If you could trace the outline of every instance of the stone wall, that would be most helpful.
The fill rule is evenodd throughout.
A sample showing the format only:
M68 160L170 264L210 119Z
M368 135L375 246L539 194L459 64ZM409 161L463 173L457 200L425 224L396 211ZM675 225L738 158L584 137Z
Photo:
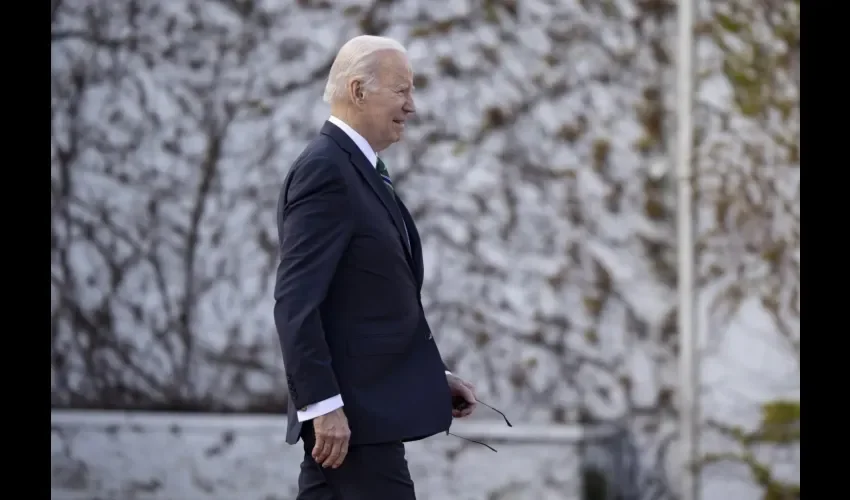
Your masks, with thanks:
M284 441L285 419L281 417L138 414L115 412L54 412L51 418L51 490L53 500L290 500L295 498L296 482L301 454L301 446L288 446ZM598 439L572 426L521 426L509 428L494 422L472 422L453 426L454 433L491 443L498 453L452 436L438 436L408 445L408 458L420 500L576 500L580 498L581 442Z

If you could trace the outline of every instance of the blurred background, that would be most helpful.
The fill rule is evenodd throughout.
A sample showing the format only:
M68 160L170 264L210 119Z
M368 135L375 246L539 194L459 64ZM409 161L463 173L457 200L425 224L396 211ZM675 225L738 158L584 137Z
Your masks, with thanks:
M53 499L293 500L302 447L284 445L286 382L271 308L277 253L275 211L279 189L291 163L330 113L320 96L332 59L345 40L362 33L394 37L406 46L416 74L418 117L384 156L423 236L427 277L423 294L428 317L448 366L477 385L481 399L504 410L516 426L508 432L497 415L482 411L465 428L499 449L499 453L443 435L408 446L408 456L421 500L670 500L682 498L682 461L678 446L681 410L676 255L675 109L676 3L666 0L51 0L51 311L52 493ZM800 0L704 0L696 4L693 185L696 195L696 310L700 344L699 489L703 500L799 499L800 337Z

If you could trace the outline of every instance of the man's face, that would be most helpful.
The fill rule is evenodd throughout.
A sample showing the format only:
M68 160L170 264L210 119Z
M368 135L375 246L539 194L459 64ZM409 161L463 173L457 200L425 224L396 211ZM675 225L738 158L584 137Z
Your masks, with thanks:
M369 140L377 152L400 140L404 130L406 120L416 111L413 100L413 74L406 56L396 51L385 51L379 55L380 60L377 78L377 86L374 91L367 94L363 109L369 130Z

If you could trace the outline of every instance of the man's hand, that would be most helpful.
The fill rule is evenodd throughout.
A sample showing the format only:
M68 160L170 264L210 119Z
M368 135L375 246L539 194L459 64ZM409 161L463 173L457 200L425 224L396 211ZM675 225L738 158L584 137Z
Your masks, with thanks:
M452 414L454 418L463 418L469 416L474 410L477 404L477 400L474 393L475 389L473 385L452 374L447 374L447 380L453 400L459 399L465 402L464 408L453 408Z
M338 468L343 463L348 451L350 432L347 419L341 407L329 413L318 417L313 420L315 436L315 444L312 452L312 456L316 462L324 467Z

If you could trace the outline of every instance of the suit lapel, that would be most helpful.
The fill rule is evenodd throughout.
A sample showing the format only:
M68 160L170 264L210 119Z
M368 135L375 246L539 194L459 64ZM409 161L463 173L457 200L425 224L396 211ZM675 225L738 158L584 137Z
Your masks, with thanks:
M398 205L375 169L354 142L349 138L347 134L330 122L326 122L323 127L321 133L329 136L349 154L350 161L378 197L386 209L390 214L399 236L402 240L408 258L410 258L410 248L402 215Z
M411 258L411 265L417 285L421 289L424 279L424 268L422 251L421 240L414 222L411 215L404 204L398 198L398 205L407 228L410 242Z

